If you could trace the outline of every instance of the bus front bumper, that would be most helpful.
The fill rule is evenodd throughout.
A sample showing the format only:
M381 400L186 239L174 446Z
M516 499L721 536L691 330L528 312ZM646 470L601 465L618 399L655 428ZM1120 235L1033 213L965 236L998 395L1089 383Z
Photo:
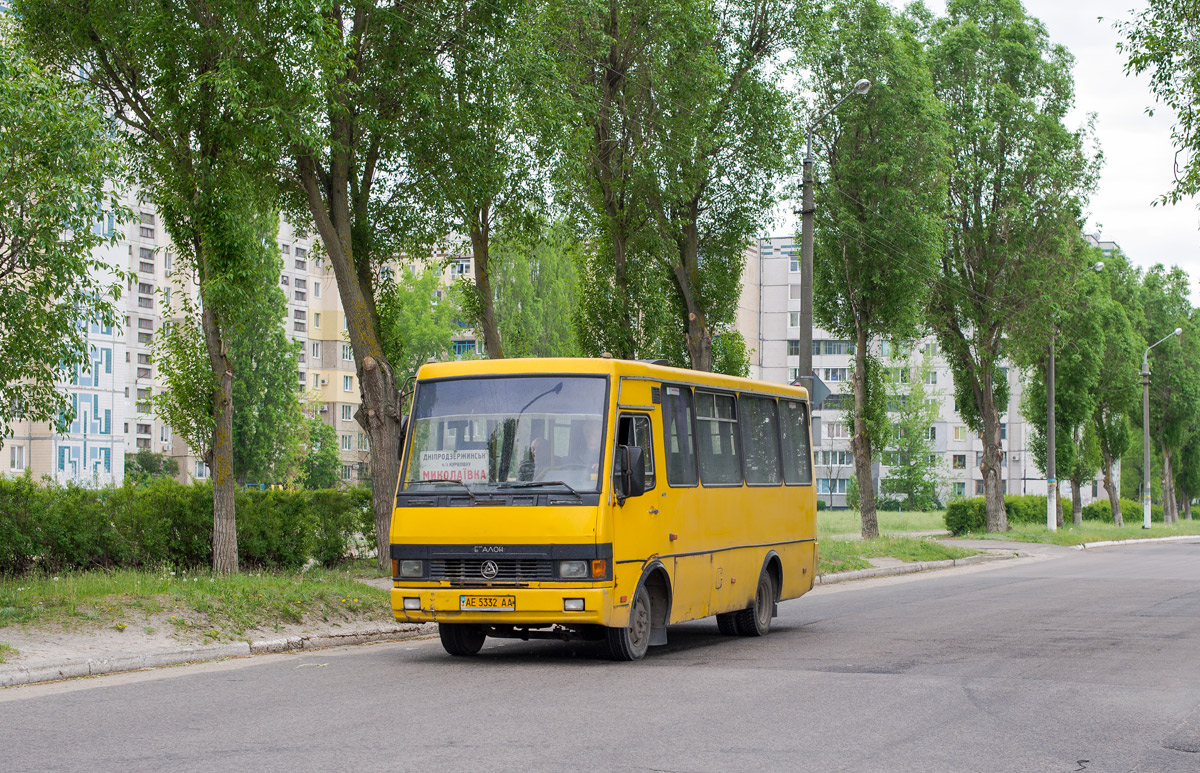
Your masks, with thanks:
M438 622L533 626L564 625L625 625L627 621L613 622L613 588L468 588L394 587L390 593L395 620L402 622ZM628 607L623 610L628 616Z

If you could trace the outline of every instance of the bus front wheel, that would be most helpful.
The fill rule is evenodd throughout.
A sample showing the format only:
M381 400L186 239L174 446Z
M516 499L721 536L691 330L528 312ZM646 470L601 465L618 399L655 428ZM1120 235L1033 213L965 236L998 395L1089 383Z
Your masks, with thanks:
M640 587L636 595L630 613L629 626L619 628L613 627L606 630L609 653L614 660L625 661L636 661L644 657L649 646L652 624L650 595L644 587Z
M482 626L473 624L462 624L438 623L439 638L446 652L453 656L473 656L479 652L486 638L486 635Z
M774 582L769 572L764 568L760 576L753 605L747 609L737 612L734 620L738 635L746 636L765 636L769 631L775 598Z

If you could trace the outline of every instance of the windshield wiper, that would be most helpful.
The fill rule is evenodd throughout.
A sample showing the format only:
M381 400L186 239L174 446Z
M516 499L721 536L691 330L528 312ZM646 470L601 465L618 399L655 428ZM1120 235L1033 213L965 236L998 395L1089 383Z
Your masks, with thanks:
M495 488L500 489L519 489L552 486L561 486L565 488L578 498L582 499L581 494L568 484L560 480L546 480L544 481L530 481L510 483L501 483Z
M462 486L470 498L473 504L477 502L475 493L461 480L457 479L441 478L434 478L415 481L416 484L432 483L449 483Z

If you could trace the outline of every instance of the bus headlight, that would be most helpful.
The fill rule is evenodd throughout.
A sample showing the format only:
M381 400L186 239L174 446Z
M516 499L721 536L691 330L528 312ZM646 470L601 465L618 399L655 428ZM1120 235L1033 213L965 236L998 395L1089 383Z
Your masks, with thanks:
M424 572L423 561L419 560L401 560L399 563L399 576L407 578L418 578L424 576Z
M588 562L583 560L566 560L559 562L559 577L565 579L585 579L588 575Z

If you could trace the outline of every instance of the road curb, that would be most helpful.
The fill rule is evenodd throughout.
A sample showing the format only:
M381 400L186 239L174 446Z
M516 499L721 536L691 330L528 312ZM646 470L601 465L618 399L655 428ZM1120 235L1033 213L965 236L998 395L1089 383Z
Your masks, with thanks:
M1071 546L1072 549L1079 550L1084 550L1096 548L1134 544L1183 541L1200 539L1200 535L1182 535L1178 536L1119 540L1098 541Z
M0 665L0 688L147 669L151 668L248 656L255 654L278 653L384 641L396 641L429 635L435 630L432 625L412 624L400 624L335 633L329 632L276 639L178 648L139 655L71 659L55 663L37 663L26 665Z
M944 569L998 560L1007 560L1017 555L995 555L981 554L963 558L924 562L916 562L899 566L874 568L844 572L823 574L816 578L815 585L825 585L851 581L902 575L934 570Z

